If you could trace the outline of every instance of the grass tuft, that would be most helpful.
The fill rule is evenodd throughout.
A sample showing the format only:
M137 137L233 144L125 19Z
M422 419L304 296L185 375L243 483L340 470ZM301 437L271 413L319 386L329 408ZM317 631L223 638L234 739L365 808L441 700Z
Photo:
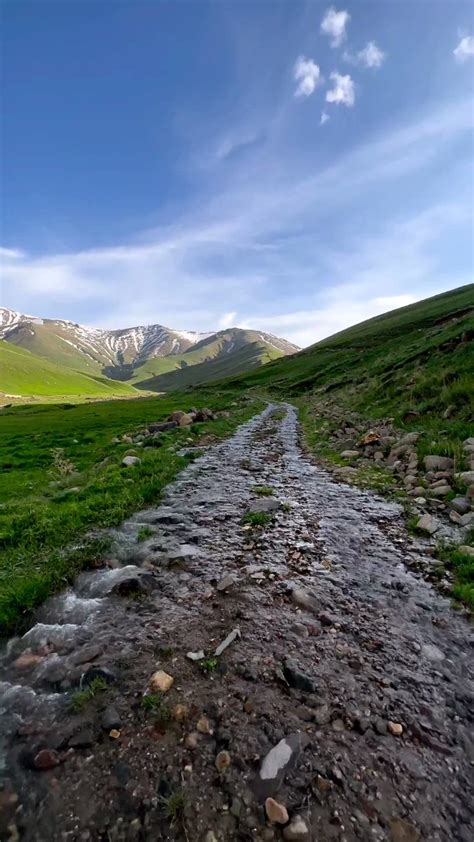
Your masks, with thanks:
M159 802L166 818L170 823L172 827L183 822L184 818L184 814L187 804L187 797L184 789L181 787L174 790L167 796L159 796Z
M267 525L272 522L273 518L271 514L266 512L249 512L243 516L242 521L243 524L249 524L256 527L259 526L263 526Z
M139 529L137 535L137 542L143 542L150 538L154 535L154 531L150 527L144 526Z
M99 676L98 676L83 690L76 691L71 697L71 706L74 712L79 712L100 693L105 692L109 686L106 680Z
M257 485L252 488L253 492L259 496L273 496L274 490L271 486L265 485Z

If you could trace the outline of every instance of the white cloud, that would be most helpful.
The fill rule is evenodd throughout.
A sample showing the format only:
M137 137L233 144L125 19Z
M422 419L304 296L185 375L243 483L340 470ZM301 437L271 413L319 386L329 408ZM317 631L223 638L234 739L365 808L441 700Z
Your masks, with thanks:
M294 67L294 78L298 83L295 92L295 97L307 97L311 95L322 81L319 66L310 59L307 59L303 56L299 56Z
M353 107L355 100L355 88L354 83L350 75L342 75L337 72L334 72L329 75L333 83L333 88L327 91L326 96L326 101L329 103L342 104L348 107Z
M236 321L237 315L237 311L231 311L233 312L226 313L221 316L218 321L218 325L221 329L225 329L234 326Z
M321 126L323 125L330 120L330 117L324 110L321 114L319 123Z
M456 60L460 63L462 63L474 56L474 36L465 36L461 38L459 43L453 52Z
M369 41L362 50L355 54L354 54L349 51L345 51L343 55L344 60L349 63L355 65L361 65L370 68L380 68L385 60L386 58L386 53L378 47L374 41Z
M330 37L330 43L333 48L339 47L345 40L347 36L346 28L351 17L347 11L337 11L331 6L326 12L321 23L321 31Z
M6 247L0 247L0 258L11 259L19 259L25 255L21 250L5 248Z

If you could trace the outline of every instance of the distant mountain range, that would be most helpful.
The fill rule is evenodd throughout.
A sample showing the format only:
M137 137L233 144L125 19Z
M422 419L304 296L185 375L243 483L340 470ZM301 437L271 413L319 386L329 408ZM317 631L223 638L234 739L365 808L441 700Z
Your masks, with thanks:
M97 382L105 383L107 394L113 385L107 381L120 381L123 387L117 390L121 393L128 391L125 386L154 391L167 391L242 373L284 355L295 353L298 347L277 337L259 331L231 328L213 333L203 333L175 330L157 324L114 330L105 330L88 327L66 320L53 320L24 314L5 308L0 308L0 340L28 352L35 357L34 367L40 377L41 361L55 366L60 380L64 383L64 370L85 376L94 381L94 395L97 389ZM0 393L23 394L14 391L15 375L13 369L7 390L0 374ZM23 369L27 365L28 355L12 357L10 352L7 357L11 365L21 360Z

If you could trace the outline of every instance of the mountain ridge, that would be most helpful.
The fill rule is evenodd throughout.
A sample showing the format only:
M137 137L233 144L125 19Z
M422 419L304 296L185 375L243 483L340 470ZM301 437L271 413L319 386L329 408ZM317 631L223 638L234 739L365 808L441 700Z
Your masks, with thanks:
M253 368L277 357L294 353L299 349L293 344L265 332L238 328L229 328L214 332L204 332L176 330L159 324L141 325L111 330L86 326L69 320L43 318L0 307L0 338L54 364L91 376L126 382L137 388L150 389L165 385L167 390L174 388L173 372L199 365L199 382L206 382L206 365L218 360L224 363L217 367L213 364L209 372L209 379L214 379L217 370L234 374ZM193 378L188 371L185 380L192 383ZM166 374L165 380L154 380ZM178 377L176 382L182 382L183 377Z

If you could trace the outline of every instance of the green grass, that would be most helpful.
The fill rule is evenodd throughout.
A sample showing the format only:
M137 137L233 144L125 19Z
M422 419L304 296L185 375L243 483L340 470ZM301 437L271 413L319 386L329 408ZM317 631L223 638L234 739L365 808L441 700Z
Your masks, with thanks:
M105 679L104 679L99 676L94 678L88 687L83 690L79 690L72 694L70 702L71 703L71 707L74 712L78 712L82 711L84 707L100 693L105 692L109 686Z
M169 723L172 717L170 708L166 701L164 700L163 695L158 693L159 694L147 694L143 696L141 702L143 709L147 712L152 714L156 726L163 728Z
M259 526L263 526L267 525L272 522L273 518L271 514L266 512L249 512L243 516L242 521L243 524L249 524L256 527Z
M132 396L138 394L131 386L96 375L91 375L67 368L35 355L24 349L0 339L0 395L13 396L60 397L75 398L80 397L82 400L87 397L94 398L118 396Z
M138 466L127 469L121 467L121 460L131 446L111 444L113 438L137 429L148 423L162 420L176 409L188 408L193 404L208 406L214 410L228 409L240 397L217 392L190 396L176 395L171 397L77 405L68 404L13 407L2 411L0 419L0 632L4 634L14 631L34 607L40 603L53 591L65 585L80 568L101 557L104 542L85 540L90 528L116 526L132 512L156 503L163 489L190 460L176 452L184 445L199 443L200 437L210 433L219 438L227 435L262 407L262 403L243 400L237 407L232 407L231 417L170 431L164 438L165 444L160 448L135 448L142 461ZM72 473L63 469L70 462Z
M274 494L274 490L271 486L265 485L257 485L253 487L252 491L259 496L270 496Z
M437 556L453 573L455 577L455 583L453 589L453 596L466 604L474 611L474 558L466 553L463 553L458 546L452 544L438 545L437 552ZM472 530L470 538L465 541L466 544L474 546L474 530Z

